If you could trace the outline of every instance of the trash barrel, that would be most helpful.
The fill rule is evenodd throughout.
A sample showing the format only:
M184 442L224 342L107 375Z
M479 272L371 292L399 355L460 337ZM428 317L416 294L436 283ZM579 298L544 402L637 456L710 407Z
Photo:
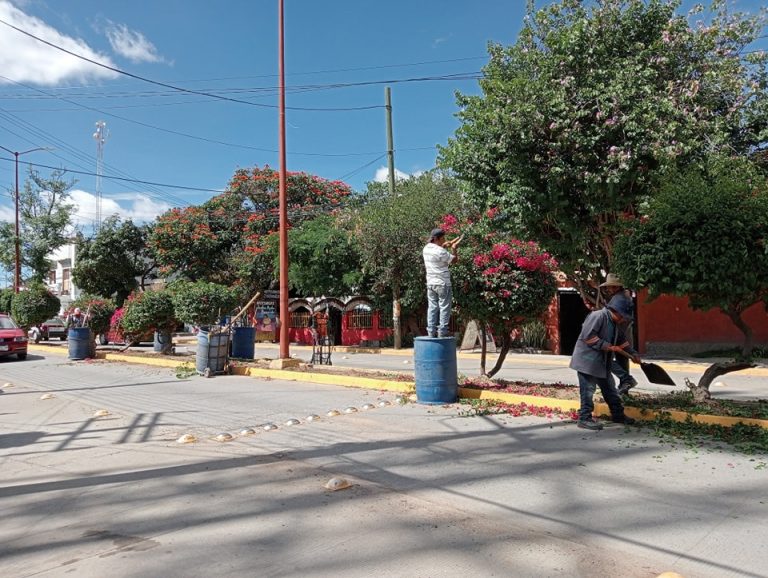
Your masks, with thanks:
M196 371L201 374L206 374L206 368L211 374L223 372L227 361L229 341L229 334L226 332L209 333L206 329L201 328L198 333L198 345L196 355Z
M253 359L255 352L255 341L256 331L255 327L233 327L231 355L233 358L246 359Z
M425 404L436 405L455 403L458 395L456 344L454 337L433 338L427 337L417 337L414 341L414 365L417 402Z
M73 327L68 330L68 355L69 359L80 360L91 357L92 337L90 327Z
M154 352L162 352L164 347L172 340L172 335L169 333L164 334L161 332L156 331L154 334L153 349Z

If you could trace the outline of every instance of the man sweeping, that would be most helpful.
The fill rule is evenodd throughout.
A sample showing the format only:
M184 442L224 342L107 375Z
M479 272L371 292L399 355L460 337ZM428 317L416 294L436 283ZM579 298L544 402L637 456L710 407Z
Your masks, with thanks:
M624 294L616 294L609 302L605 308L590 313L584 322L571 359L570 368L577 371L580 393L580 404L577 426L584 429L601 430L604 426L593 419L594 404L593 397L598 386L610 409L612 421L616 423L633 424L635 420L625 415L624 407L616 390L611 370L611 363L614 353L627 352L635 363L640 363L639 355L631 346L625 335L624 328L628 322L632 320L632 304Z

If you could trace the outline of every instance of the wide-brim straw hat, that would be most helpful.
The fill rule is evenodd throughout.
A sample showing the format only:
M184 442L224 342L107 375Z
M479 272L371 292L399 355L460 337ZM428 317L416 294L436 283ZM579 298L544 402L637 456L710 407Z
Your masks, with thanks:
M601 287L623 287L623 283L617 274L608 273L606 277L606 281L599 286Z

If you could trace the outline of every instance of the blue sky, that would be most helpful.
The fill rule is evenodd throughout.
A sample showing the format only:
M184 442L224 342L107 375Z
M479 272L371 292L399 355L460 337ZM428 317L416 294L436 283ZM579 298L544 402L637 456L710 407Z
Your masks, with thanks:
M25 160L94 173L96 168L95 122L105 120L110 134L104 148L104 174L221 191L236 168L268 164L277 168L277 84L277 0L98 0L0 0L0 19L92 59L135 74L190 89L209 91L252 102L255 106L178 93L117 74L76 59L0 24L0 145L16 152L36 147L55 147L55 151L30 153ZM478 73L485 62L487 41L514 43L524 15L525 0L391 0L382 3L369 0L286 0L287 137L289 170L310 172L330 179L343 178L357 190L384 172L386 144L383 81ZM435 145L445 143L457 126L454 91L477 92L476 79L392 82L396 168L406 175L428 169L435 165ZM116 212L143 221L172 206L200 203L214 194L103 179L103 214ZM95 217L95 176L79 176L74 198L80 207L79 222L87 230ZM0 160L0 188L13 187L13 164ZM754 11L764 4L757 0L735 0L741 10ZM8 218L10 207L5 195L0 203L0 219ZM240 146L227 146L167 132L173 131ZM375 83L333 89L331 84ZM360 109L364 110L296 110L300 109Z

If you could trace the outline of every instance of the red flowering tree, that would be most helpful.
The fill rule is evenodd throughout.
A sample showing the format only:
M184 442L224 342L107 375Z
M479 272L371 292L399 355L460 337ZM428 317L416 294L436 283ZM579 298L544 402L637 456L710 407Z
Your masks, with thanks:
M267 239L277 231L279 222L278 209L279 173L269 167L236 170L225 192L198 206L172 209L160 217L150 237L150 242L162 271L166 274L175 274L192 281L200 280L244 287L249 291L266 288L275 277L271 260L265 252ZM348 185L339 181L330 181L305 173L289 172L286 189L289 224L295 225L321 214L333 213L352 194Z
M492 209L480 218L468 219L463 224L451 214L446 217L442 225L449 235L461 233L466 236L458 250L459 258L452 271L455 302L461 316L468 320L477 320L482 333L489 326L500 346L499 356L493 368L486 373L485 339L482 339L481 373L490 377L499 371L511 346L511 331L523 323L540 317L546 310L556 291L556 282L553 274L557 267L557 262L535 242L519 240L494 228L497 211Z

